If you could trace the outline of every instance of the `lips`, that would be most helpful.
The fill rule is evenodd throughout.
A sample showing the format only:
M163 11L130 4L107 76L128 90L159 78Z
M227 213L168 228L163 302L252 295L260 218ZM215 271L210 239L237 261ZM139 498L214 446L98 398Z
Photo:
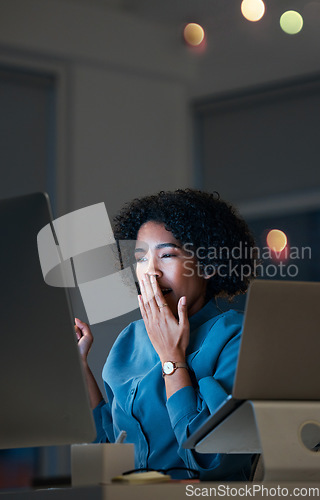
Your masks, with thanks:
M166 295L172 291L172 289L168 288L161 288L162 294L165 295Z

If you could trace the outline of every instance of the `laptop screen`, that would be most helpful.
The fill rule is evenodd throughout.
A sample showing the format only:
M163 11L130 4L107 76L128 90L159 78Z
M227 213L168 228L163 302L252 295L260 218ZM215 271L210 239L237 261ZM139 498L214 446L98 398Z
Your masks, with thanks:
M247 302L243 332L235 382L232 394L235 398L257 400L261 399L278 400L320 400L319 367L320 333L319 307L320 301L320 283L311 282L257 280L251 285Z

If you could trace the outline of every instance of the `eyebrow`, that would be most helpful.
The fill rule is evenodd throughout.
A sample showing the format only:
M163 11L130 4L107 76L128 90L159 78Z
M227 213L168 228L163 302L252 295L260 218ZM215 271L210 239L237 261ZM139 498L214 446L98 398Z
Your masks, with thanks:
M170 248L174 248L181 249L181 247L174 243L163 243L156 245L155 249L160 249L169 247ZM147 250L144 248L136 248L135 251L135 253L141 252L145 252Z

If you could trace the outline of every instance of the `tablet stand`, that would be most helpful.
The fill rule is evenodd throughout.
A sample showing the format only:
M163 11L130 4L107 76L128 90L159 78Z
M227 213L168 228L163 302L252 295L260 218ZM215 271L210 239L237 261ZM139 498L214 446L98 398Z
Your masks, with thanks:
M196 445L195 450L201 453L262 453L264 465L264 481L320 481L320 402L316 401L246 401Z

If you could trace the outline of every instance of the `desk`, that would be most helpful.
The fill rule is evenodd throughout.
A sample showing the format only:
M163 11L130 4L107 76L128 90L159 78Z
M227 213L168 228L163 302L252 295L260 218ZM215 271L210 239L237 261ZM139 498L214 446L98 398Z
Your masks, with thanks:
M40 490L20 492L4 493L0 493L0 500L120 500L185 500L189 498L228 498L243 499L244 497L265 498L267 497L280 498L287 496L293 498L315 498L320 496L320 482L311 483L291 482L284 482L280 484L275 482L247 483L231 482L227 483L207 482L200 483L178 484L179 483L169 484L137 485L134 486L113 484L100 486L81 488L68 488L52 490ZM300 497L295 494L299 492L294 488L299 488L301 492ZM251 490L251 495L245 491L246 488ZM276 490L281 492L276 494Z

